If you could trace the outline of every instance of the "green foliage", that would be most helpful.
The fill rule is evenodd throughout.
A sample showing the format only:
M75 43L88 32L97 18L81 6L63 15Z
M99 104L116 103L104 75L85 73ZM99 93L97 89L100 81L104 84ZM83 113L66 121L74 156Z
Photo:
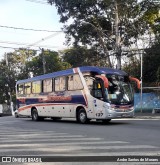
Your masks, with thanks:
M6 61L2 60L2 62L0 64L0 103L4 103L6 100L9 104L10 97L10 93L12 95L15 91L15 84L16 78L15 74L16 76L16 71L11 69L14 67L12 67L11 62L11 58L9 58L10 60L8 62L8 66L6 65Z
M38 75L43 74L43 72L42 53L38 55L37 56L36 51L22 48L19 49L13 52L9 53L6 54L4 60L1 60L0 65L0 103L4 103L7 99L8 104L9 104L10 98L10 93L12 97L12 101L16 102L15 95L15 89L16 81L18 80L25 79L30 77L30 72L32 72L34 76ZM70 64L66 62L62 62L62 61L57 52L46 50L45 49L44 54L46 65L45 63L47 73L54 72L54 71L63 70L71 67L71 65Z
M13 52L12 52L5 54L5 56L4 60L1 60L0 65L0 98L0 103L3 103L7 101L7 102L9 105L10 97L12 97L12 101L15 101L15 85L17 80L22 78L28 78L28 76L27 69L25 64L27 60L26 51L28 54L28 50L21 48L20 49ZM33 50L32 53L34 52Z
M160 66L159 66L156 73L157 77L157 82L160 82Z
M141 65L140 67L141 63L140 60L136 57L130 57L129 59L129 63L123 65L123 70L127 72L129 75L137 78L140 79L141 76L140 73L141 75L140 71Z
M157 43L150 48L145 50L145 53L143 57L143 73L144 81L147 82L154 82L159 81L159 75L160 59L160 43Z
M87 46L92 49L96 47L99 50L98 53L99 58L102 54L102 50L105 57L103 58L107 59L106 62L110 67L113 67L113 63L111 63L111 58L109 55L108 51L112 49L112 53L117 59L121 58L121 53L123 53L122 48L127 46L128 47L135 43L136 43L138 37L144 34L152 28L153 30L155 21L158 17L159 9L159 4L153 1L149 0L143 0L139 2L136 0L115 0L117 1L109 0L100 0L102 1L94 0L48 0L49 3L55 5L60 16L60 22L64 23L71 22L73 23L64 25L64 30L66 34L67 44L71 44L73 42L73 46L82 45ZM116 24L115 23L115 13L117 13L119 17L118 23L119 29L119 49L116 48L116 40L115 36L117 35L115 29ZM116 3L118 9L116 12L115 8Z
M106 64L105 59L103 54L100 56L98 56L98 54L97 50L92 48L93 49L87 49L86 47L82 47L78 46L76 47L72 47L74 48L67 49L62 52L63 53L63 57L64 61L65 61L71 64L72 67L84 66L88 65L93 66L106 66Z
M27 64L28 72L32 72L34 77L35 76L36 76L44 74L43 67L43 59L44 57L44 62L46 70L46 73L49 73L70 68L70 65L65 62L62 62L61 58L59 57L58 52L48 50L44 50L44 53L43 54L41 53L37 56L33 58L32 59L31 61L27 62Z

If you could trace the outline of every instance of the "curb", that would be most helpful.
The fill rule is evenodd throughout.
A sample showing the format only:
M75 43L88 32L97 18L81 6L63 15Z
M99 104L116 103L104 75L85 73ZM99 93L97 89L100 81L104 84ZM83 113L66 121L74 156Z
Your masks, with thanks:
M1 117L10 116L12 116L12 114L2 114Z
M134 118L147 119L160 119L160 113L153 113L155 114L151 113L137 113L136 115L136 112Z

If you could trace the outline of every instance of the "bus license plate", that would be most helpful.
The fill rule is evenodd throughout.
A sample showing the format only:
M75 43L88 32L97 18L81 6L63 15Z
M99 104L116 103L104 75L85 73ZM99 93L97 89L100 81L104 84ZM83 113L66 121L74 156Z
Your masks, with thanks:
M129 117L129 115L127 114L123 114L120 116L125 117Z

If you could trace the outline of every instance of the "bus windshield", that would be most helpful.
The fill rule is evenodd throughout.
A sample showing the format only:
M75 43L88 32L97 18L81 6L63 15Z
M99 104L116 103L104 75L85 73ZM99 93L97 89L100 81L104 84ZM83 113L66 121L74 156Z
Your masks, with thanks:
M106 75L106 76L108 79L109 83L109 87L107 91L108 91L107 98L107 99L110 103L119 105L128 104L132 104L133 102L133 92L128 76L111 75Z

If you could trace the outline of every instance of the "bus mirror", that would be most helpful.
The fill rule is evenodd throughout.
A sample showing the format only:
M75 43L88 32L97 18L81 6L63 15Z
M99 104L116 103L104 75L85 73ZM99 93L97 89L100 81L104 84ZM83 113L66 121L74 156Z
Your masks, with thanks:
M107 88L109 87L108 79L105 77L100 75L96 75L96 78L100 78L104 83L104 87Z
M130 76L129 78L131 82L132 81L136 82L137 88L140 89L140 85L141 87L140 82L137 78L135 78Z

